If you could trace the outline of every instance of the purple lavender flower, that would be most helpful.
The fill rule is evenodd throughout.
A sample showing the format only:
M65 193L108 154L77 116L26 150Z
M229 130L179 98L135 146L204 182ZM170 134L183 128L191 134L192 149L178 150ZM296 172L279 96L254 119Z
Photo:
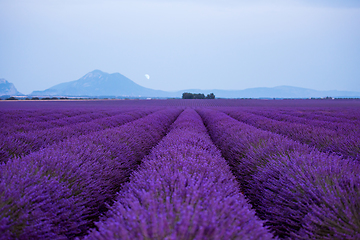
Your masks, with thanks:
M237 121L222 113L212 110L198 109L209 131L212 138L230 164L244 192L256 210L258 216L266 221L265 225L270 227L277 236L305 239L356 239L360 231L359 212L360 193L359 176L360 171L358 162L340 157L332 154L323 153L273 133L261 130Z
M138 171L134 172L130 180L119 194L118 199L110 211L108 217L97 223L98 231L94 230L86 239L271 239L272 235L263 227L263 223L255 217L254 212L241 193L228 165L212 142L200 118L194 110L185 110L171 127L171 131L167 135L152 151L144 160Z
M0 165L0 224L2 231L12 238L25 239L29 236L36 239L45 238L52 238L57 239L72 238L79 234L83 234L92 223L104 211L106 202L111 202L122 184L127 181L130 174L153 146L157 144L166 133L168 128L180 113L180 109L168 109L156 112L146 117L124 125L79 137L74 137L23 157L12 159Z

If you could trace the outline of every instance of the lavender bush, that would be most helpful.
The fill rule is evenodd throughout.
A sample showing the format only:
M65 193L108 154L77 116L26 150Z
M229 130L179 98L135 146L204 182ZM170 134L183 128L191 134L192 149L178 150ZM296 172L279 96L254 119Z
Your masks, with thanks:
M76 238L101 239L264 239L273 238L296 239L360 239L360 182L359 155L360 100L244 100L238 99L186 100L172 99L168 100L54 101L0 101L0 172L0 239L72 239ZM184 108L188 108L181 115L177 117Z
M346 135L359 132L360 122L350 120L342 118L337 118L329 116L319 115L318 113L306 114L306 117L302 117L296 116L297 114L281 111L274 109L253 109L249 110L245 110L254 114L263 116L272 119L283 122L298 123L327 129L335 131L342 135Z
M145 116L152 112L155 108L150 110L138 111L135 112L119 114L111 117L101 118L85 123L71 124L64 127L52 128L40 131L35 131L23 133L18 133L8 136L3 137L2 151L5 158L0 159L0 162L9 160L5 156L14 157L18 157L23 156L40 149L50 144L56 143L69 137L78 136L105 129L118 126Z
M261 116L239 110L231 110L227 109L223 111L238 120L261 129L283 135L295 140L315 147L321 151L326 152L333 152L341 154L345 157L349 157L359 161L360 159L360 139L359 134L353 133L343 134L343 133L319 127L297 123L278 121Z
M267 221L266 225L270 227L277 236L284 238L323 239L356 239L360 231L359 212L358 214L360 196L359 173L359 163L344 159L338 156L320 152L272 133L263 131L235 120L220 112L210 110L198 109L200 114L209 130L211 136L233 168L235 174L243 189L245 194L251 201L259 217Z
M0 165L0 202L4 204L0 206L0 228L9 238L27 239L29 231L37 239L50 237L57 239L71 238L85 231L104 209L105 202L113 199L114 195L136 167L140 161L165 134L167 129L179 114L181 110L177 109L171 110L170 109L154 113L146 117L124 125L120 127L110 129L77 138L72 138L58 144L34 153L22 158L16 158Z
M0 134L5 134L9 135L17 132L21 132L38 131L56 127L62 127L82 122L88 122L93 120L112 116L127 112L123 110L109 111L96 111L91 112L80 112L73 116L63 116L57 119L53 119L46 115L46 118L44 119L45 116L40 115L34 119L32 119L24 123L15 120L10 123L4 125L1 129Z
M262 226L262 222L255 217L254 212L239 191L237 184L221 154L213 144L200 118L194 110L185 110L171 127L171 131L144 160L139 170L134 173L119 195L117 201L111 209L107 218L96 224L99 230L93 230L86 239L271 239L272 235Z

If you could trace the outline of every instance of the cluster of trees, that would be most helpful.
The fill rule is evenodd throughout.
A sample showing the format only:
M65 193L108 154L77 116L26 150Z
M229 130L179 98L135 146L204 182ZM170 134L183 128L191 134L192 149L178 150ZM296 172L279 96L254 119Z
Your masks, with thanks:
M18 98L11 96L13 97L7 97L3 99L8 100L55 100L62 99L60 100L69 99L66 97L59 97L61 98L53 97L45 97L41 98L37 97L28 98L30 97L22 98ZM1 96L0 99L2 99Z
M214 93L207 94L206 96L202 93L190 93L184 92L182 95L182 99L215 99L215 97Z

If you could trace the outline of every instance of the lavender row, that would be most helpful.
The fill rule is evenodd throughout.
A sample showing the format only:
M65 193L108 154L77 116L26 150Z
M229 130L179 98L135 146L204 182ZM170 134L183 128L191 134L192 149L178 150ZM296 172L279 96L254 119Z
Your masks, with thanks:
M171 130L167 135L144 159L139 170L133 173L130 179L118 196L116 203L112 206L108 214L108 218L96 223L98 230L93 230L86 239L187 239L271 239L272 235L263 227L263 223L255 217L255 213L239 191L237 183L224 159L218 149L214 146L200 117L194 110L186 109L171 126Z
M4 138L0 143L0 161L6 161L10 158L23 156L47 146L63 140L69 137L78 136L98 131L104 130L104 129L118 126L145 116L159 109L153 107L152 109L132 112L116 115L115 116L97 119L89 122L75 124L63 127L56 128L52 128L36 132L19 133L8 136L0 136Z
M360 121L354 119L349 115L347 119L341 116L346 116L347 110L342 108L336 108L336 112L332 115L328 115L328 111L325 109L321 109L317 108L313 109L284 109L268 108L264 108L258 109L252 108L248 109L253 113L257 113L268 114L275 113L278 115L285 117L292 117L299 121L318 122L324 123L324 122L328 123L341 124L343 123L355 125L359 125ZM360 115L358 112L359 117L360 119Z
M230 116L238 120L264 130L276 133L290 138L296 141L313 146L324 152L334 152L356 160L360 160L360 139L358 134L351 134L345 135L328 129L301 124L299 123L283 122L238 110L221 109Z
M284 112L284 114L288 114L292 116L314 120L325 121L331 122L340 123L359 124L360 122L360 114L355 112L349 112L349 110L346 111L342 109L337 109L336 113L332 114L328 114L328 112L320 109L317 111L301 111L303 112L292 111L288 112L288 111Z
M286 114L280 112L275 109L262 109L260 110L245 110L248 112L265 117L278 121L285 122L304 124L310 126L328 129L337 132L337 134L345 135L354 134L360 134L360 122L358 123L354 122L350 122L345 120L337 122L333 122L326 120L319 120L315 118L311 115L307 115L307 118L295 116L290 113L284 113ZM326 119L326 117L323 118Z
M32 111L12 110L5 110L0 111L0 127L5 127L9 125L13 125L14 123L19 124L25 124L42 121L41 122L58 119L66 117L70 117L91 112L91 110L71 109L67 110L36 110Z
M314 119L331 121L334 122L341 122L345 121L348 122L359 123L360 121L360 114L358 110L359 109L356 109L346 108L346 104L344 107L332 109L327 108L323 108L297 109L295 112L294 110L290 111L291 114L295 116L309 118L309 117Z
M360 165L356 162L335 155L323 153L273 133L261 130L243 123L239 122L223 113L211 110L200 109L198 111L202 117L214 142L220 149L223 155L229 162L245 194L250 200L260 218L266 221L266 226L270 227L276 235L282 238L301 239L358 239L360 235L360 182L359 174L360 170Z
M0 239L70 239L85 232L105 209L105 203L111 201L119 190L121 185L126 182L130 174L153 146L157 144L166 133L168 128L180 113L179 109L159 111L143 118L119 127L113 128L79 137L74 137L58 144L31 154L23 158L12 159L0 165Z
M5 135L10 135L19 132L39 131L51 128L69 126L67 125L83 122L88 122L93 120L112 116L120 114L131 110L116 110L114 111L94 111L86 113L83 113L69 117L62 117L54 120L42 121L36 121L28 123L24 123L18 124L15 120L10 126L10 124L1 128L0 134Z

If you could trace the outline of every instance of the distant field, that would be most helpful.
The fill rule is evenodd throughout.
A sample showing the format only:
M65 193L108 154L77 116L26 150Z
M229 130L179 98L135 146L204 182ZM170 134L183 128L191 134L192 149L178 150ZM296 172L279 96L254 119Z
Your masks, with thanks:
M332 108L336 107L345 108L360 108L360 99L320 99L316 100L312 99L295 99L273 100L251 99L170 99L158 100L152 99L154 100L50 100L46 101L42 100L29 100L7 101L6 100L0 101L0 110L12 110L40 109L67 108L97 108L106 109L115 107L144 106L144 107L151 106L169 106L194 107L198 106L203 107L292 107L321 107Z
M284 100L216 99L194 100L170 99L166 100L122 100L0 101L0 239L128 239L271 239L275 238L306 239L360 239L360 100Z

